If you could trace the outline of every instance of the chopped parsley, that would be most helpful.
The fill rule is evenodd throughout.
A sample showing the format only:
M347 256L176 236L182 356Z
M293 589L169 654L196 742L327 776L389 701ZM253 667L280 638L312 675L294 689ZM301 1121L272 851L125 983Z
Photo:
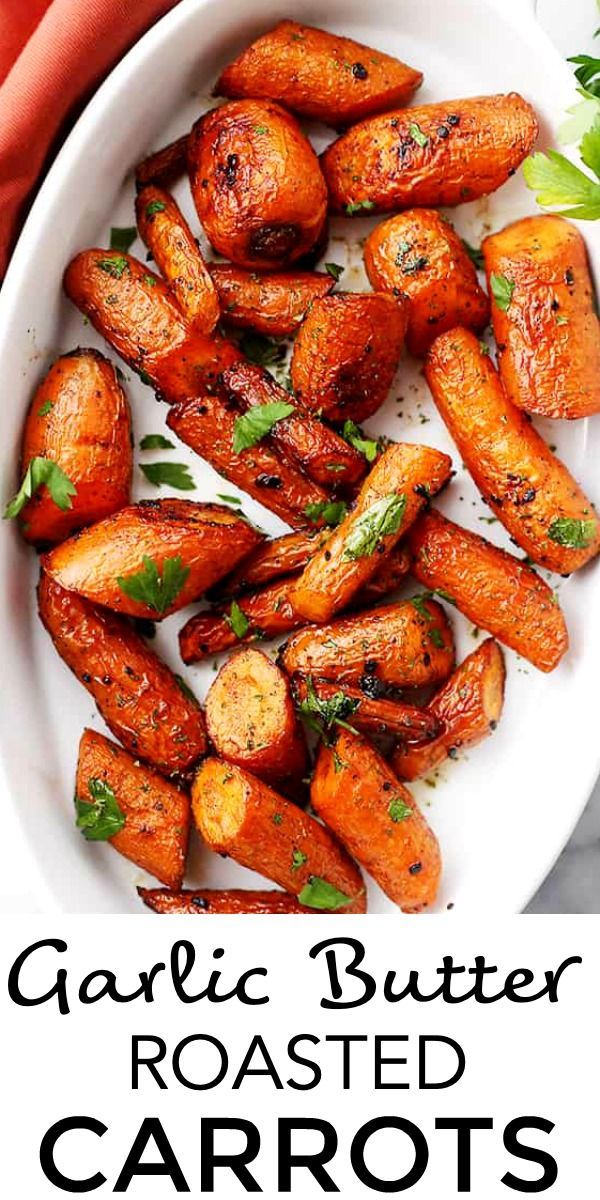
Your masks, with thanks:
M137 237L137 228L135 227L112 227L110 234L110 249L119 251L125 255L128 251Z
M248 632L250 627L249 622L245 614L237 602L233 600L231 605L229 614L224 615L226 620L235 636L239 639L243 639Z
M143 437L140 442L140 449L143 450L168 449L174 449L175 447L172 442L161 434L148 434Z
M189 468L186 464L165 462L159 462L150 464L140 464L140 468L147 480L155 486L169 486L181 491L188 491L195 490L196 486L189 472Z
M123 256L116 255L113 257L108 257L96 259L96 265L103 271L115 278L120 279L125 272L129 270L129 264L127 259Z
M249 331L244 333L239 342L240 349L247 359L257 365L266 367L280 365L285 358L286 352L285 344L267 336L255 332Z
M411 138L422 148L427 147L429 140L429 138L415 121L409 124L408 132Z
M47 487L51 498L55 505L64 512L72 507L71 497L77 493L76 487L56 463L45 457L37 456L30 461L23 480L17 493L7 505L4 511L4 519L11 519L17 516L42 485Z
M298 849L294 849L292 855L292 863L291 870L296 871L308 861L308 856L302 851Z
M351 446L364 455L365 459L370 463L374 462L378 453L379 445L377 441L366 437L360 427L351 420L346 420L343 427L342 436Z
M338 500L327 500L308 504L305 508L305 514L312 523L316 523L322 519L327 526L336 526L342 522L347 514L347 505L344 501Z
M53 407L53 403L51 400L47 400L38 410L38 415L43 417L47 415Z
M91 798L91 802L75 797L76 815L76 825L86 839L91 841L102 840L107 840L115 836L124 826L126 822L125 815L119 805L115 794L112 788L106 781L91 777L88 781L88 788Z
M554 542L565 547L575 549L583 549L591 545L597 535L598 525L595 519L556 518L551 524L548 531L549 538Z
M388 807L388 814L393 823L399 823L412 816L412 808L403 801L401 797L395 797L390 803Z
M397 533L401 527L406 506L406 495L393 493L377 501L358 517L348 535L345 548L342 556L342 560L354 560L373 555L383 538Z
M302 700L298 707L299 714L308 726L319 735L325 744L329 745L328 733L336 724L354 733L357 731L346 721L359 707L360 701L347 696L342 690L335 693L330 699L326 700L319 698L316 693L311 675L306 678L306 698Z
M429 258L423 255L413 255L409 257L413 248L413 244L403 239L399 244L398 251L395 262L404 275L415 274L424 269L429 265Z
M256 444L269 434L275 424L289 416L294 410L294 405L284 402L276 401L254 406L242 415L236 418L234 428L233 443L232 447L234 454L238 454Z
M298 899L302 905L325 911L334 911L348 906L353 902L351 898L324 879L317 876L311 876L299 894Z
M146 205L145 212L146 217L150 217L157 213L164 211L166 208L166 202L155 200L150 202Z
M337 263L331 262L327 262L325 265L325 269L330 276L337 282L341 277L344 272L345 268Z
M503 312L507 312L510 305L515 287L515 283L504 276L492 273L490 277L490 285L492 294L497 307Z
M375 203L370 200L364 200L362 201L350 202L345 205L345 213L348 215L354 215L359 212L364 211L368 212L375 208Z
M462 239L463 246L476 269L479 270L484 270L484 258L482 250L483 249L472 246L466 239Z
M161 616L170 608L181 591L190 573L190 567L185 565L180 555L163 559L161 573L155 560L143 555L141 569L126 576L117 576L118 587L126 596Z

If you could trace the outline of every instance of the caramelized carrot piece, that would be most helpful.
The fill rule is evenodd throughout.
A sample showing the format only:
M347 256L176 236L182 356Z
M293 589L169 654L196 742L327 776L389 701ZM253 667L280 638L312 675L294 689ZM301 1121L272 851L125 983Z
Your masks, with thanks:
M296 333L308 310L314 301L330 293L335 285L335 280L332 275L306 271L257 273L223 263L209 263L208 268L219 296L223 323L238 328L249 329L267 336L288 336Z
M300 530L265 541L250 554L242 563L224 582L221 589L226 595L237 595L242 592L271 583L282 577L296 573L304 567L310 557L330 536L330 529L307 529Z
M437 840L410 793L399 781L385 761L366 740L346 729L340 729L334 746L321 745L311 786L311 803L315 811L352 854L374 878L388 896L406 912L420 912L435 901L441 873L441 856Z
M403 444L389 446L375 464L361 489L355 506L335 530L322 548L315 553L297 581L291 599L293 610L307 620L317 622L327 621L338 611L347 606L352 598L376 572L379 564L392 550L423 508L429 497L436 494L450 479L451 461L448 456L427 446Z
M280 796L264 783L235 765L208 757L197 771L192 790L192 811L199 833L210 848L271 879L308 907L322 907L325 911L364 912L366 908L365 888L359 870L329 831L301 809Z
M498 361L501 380L509 400L526 411L552 418L578 419L600 412L600 327L595 308L593 289L584 240L577 228L559 216L547 214L525 218L486 238L482 246L489 286L492 293L494 281L507 281L510 297L508 303L492 303L494 335L499 348Z
M154 185L149 185L138 194L135 205L137 222L141 238L151 252L159 270L168 283L175 302L191 328L202 334L211 335L220 317L219 299L209 271L193 235L175 200L168 193Z
M170 184L185 172L187 163L187 149L189 134L185 134L172 142L149 155L136 166L135 171L136 187L140 189L150 184L165 186Z
M492 638L485 641L463 661L450 678L429 703L427 711L438 719L442 726L442 731L436 739L425 744L408 746L402 741L397 748L391 763L399 778L412 780L429 773L440 765L449 757L456 757L459 749L475 746L494 731L502 713L506 672L502 650Z
M426 377L438 408L478 488L496 516L505 526L513 538L537 564L562 574L567 574L581 567L600 551L600 526L592 505L563 464L553 453L525 416L504 394L500 380L487 352L470 331L458 329L442 335L433 345L426 360Z
M524 657L540 670L548 672L555 668L568 649L568 635L564 618L553 591L541 577L525 563L474 533L455 524L436 511L432 510L419 519L409 537L413 560L411 572L420 583L446 597L477 627L485 630Z
M183 690L179 680L148 646L126 619L66 591L42 574L38 590L39 613L59 655L93 697L102 716L110 730L133 756L144 759L166 775L183 775L206 752L206 740L203 712L187 688Z
M225 890L207 889L185 890L178 892L173 892L166 889L150 889L138 887L138 894L144 903L156 913L170 915L209 915L226 914L275 915L316 914L316 910L303 907L291 894L274 890L229 889Z
M328 702L341 693L356 706L346 720L357 730L370 734L392 734L412 745L430 741L440 734L442 726L432 711L401 702L373 697L357 688L346 685L342 687L333 682L297 675L292 678L293 693L299 705L307 700L312 691L318 700ZM375 691L379 685L375 679Z
M80 742L76 784L76 800L86 805L94 805L94 784L99 781L110 789L125 820L123 827L109 841L115 850L171 888L181 888L185 869L191 817L189 797L173 783L165 779L154 769L143 764L104 736L86 728Z
M283 20L245 49L222 73L215 87L215 94L231 97L266 97L277 101L305 116L315 118L335 127L352 123L368 115L407 102L422 82L422 73L389 55L347 38L290 20Z

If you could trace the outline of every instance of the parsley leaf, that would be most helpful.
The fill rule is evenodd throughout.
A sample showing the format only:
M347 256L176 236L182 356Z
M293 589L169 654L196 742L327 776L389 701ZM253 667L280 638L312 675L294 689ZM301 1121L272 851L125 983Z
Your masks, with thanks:
M50 412L53 407L53 403L51 400L47 400L38 410L38 416L46 416Z
M66 511L72 507L71 496L76 495L77 491L76 487L56 463L44 457L39 456L33 458L29 464L19 490L6 507L3 515L5 519L11 519L17 516L42 485L46 485L52 500L59 509Z
M117 279L121 278L125 271L129 271L129 264L126 258L122 256L115 255L114 257L109 257L96 259L96 264L100 269Z
M393 823L399 823L412 816L412 808L403 801L401 797L395 797L390 803L388 807L388 814Z
M406 495L393 493L378 500L357 519L346 540L346 545L342 556L342 560L354 560L373 555L382 539L398 532L401 527L406 506Z
M174 449L175 445L171 441L160 434L148 434L143 437L140 442L140 449L144 450L165 449Z
M302 700L298 707L299 714L308 726L319 735L325 744L329 745L327 733L336 724L355 733L355 729L348 723L346 718L352 715L359 707L360 701L347 696L341 689L327 700L320 699L316 694L312 677L309 675L306 680L306 698Z
M147 607L161 616L170 608L183 587L190 573L190 567L184 565L181 555L170 558L165 558L162 563L162 575L159 571L156 561L146 556L142 558L143 566L139 571L125 576L117 576L117 582L120 590L131 599Z
M484 270L484 257L481 248L473 247L466 239L462 239L463 246L477 270Z
M166 209L166 203L158 200L155 200L148 203L145 210L146 217L149 217Z
M341 277L344 272L345 268L337 263L331 262L327 262L325 265L325 269L330 276L337 282Z
M140 468L150 483L158 487L163 485L172 487L178 490L185 491L195 490L196 486L190 474L187 464L164 462L158 462L150 464L140 464Z
M284 402L276 401L254 406L242 415L236 418L234 426L233 447L234 454L238 454L256 444L269 434L275 424L289 416L294 410L294 405Z
M515 287L515 283L504 276L492 273L490 277L490 284L492 295L497 306L502 312L507 312L510 305Z
M361 211L369 211L375 208L375 203L370 200L362 200L364 201L350 202L345 205L345 213L348 215L353 215Z
M590 95L596 97L600 97L600 59L584 54L570 57L566 60L576 65L575 76L582 87Z
M343 427L342 436L345 440L366 458L367 462L371 463L375 461L378 453L378 441L366 438L361 428L351 420L346 420Z
M302 905L320 910L332 911L349 906L353 902L351 898L324 879L317 876L311 876L308 882L302 889L298 896L298 900Z
M110 234L110 249L120 251L125 255L137 237L137 227L112 227Z
M241 497L227 494L217 494L217 498L224 502L226 504L240 506L242 502Z
M578 167L557 151L549 149L546 153L538 152L526 159L523 165L524 178L528 187L536 193L537 203L544 208L559 206L556 210L559 215L586 220L594 220L600 218L600 183L593 180ZM588 160L593 161L592 147L600 138L600 121L596 121L586 136L586 151Z
M255 364L267 367L281 364L286 355L286 348L284 343L276 341L268 336L249 331L244 333L239 342L240 348L245 357Z
M75 796L76 814L76 825L81 831L84 837L89 841L107 840L115 836L124 826L126 822L125 815L119 805L112 787L104 780L91 777L88 781L88 788L93 802L83 800Z
M322 518L327 526L335 526L341 523L344 519L347 513L347 505L344 501L338 500L328 500L321 502L317 502L309 504L305 507L305 514L311 522L316 523Z
M234 599L231 604L229 615L224 616L227 622L235 635L238 639L242 639L248 632L250 627L249 622L245 614L237 602Z
M548 536L553 542L569 548L578 549L587 548L595 539L598 528L597 521L593 519L556 518L551 524L548 531Z
M429 138L422 130L418 124L413 122L409 126L408 132L411 138L422 148L428 145Z
M404 275L415 274L424 269L429 265L429 258L423 255L415 255L408 257L413 248L413 244L405 240L399 242L398 252L395 261L396 264Z
M296 871L308 861L308 856L302 851L294 848L292 856L292 863L291 870Z

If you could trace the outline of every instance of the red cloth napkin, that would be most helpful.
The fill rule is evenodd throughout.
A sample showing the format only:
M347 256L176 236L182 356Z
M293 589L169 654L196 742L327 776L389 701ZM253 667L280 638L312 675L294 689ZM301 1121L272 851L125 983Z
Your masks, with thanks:
M175 4L178 0L0 0L0 278L4 275L10 254L34 191L46 166L73 119L110 68L150 25Z

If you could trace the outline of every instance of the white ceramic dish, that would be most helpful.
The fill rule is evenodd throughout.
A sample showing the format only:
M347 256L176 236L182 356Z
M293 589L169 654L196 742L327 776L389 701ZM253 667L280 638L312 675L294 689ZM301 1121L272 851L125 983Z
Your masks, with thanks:
M61 275L72 254L86 246L107 244L110 225L133 225L131 165L150 149L186 130L207 101L212 81L230 55L290 10L279 0L185 0L145 36L114 71L87 108L53 166L29 216L0 298L0 354L4 383L3 434L0 447L2 498L12 493L23 418L33 389L54 356L78 344L106 347L61 295ZM573 646L563 666L547 678L509 652L506 713L495 736L465 759L442 770L435 789L422 783L414 786L441 840L446 869L437 911L507 913L521 910L548 872L582 810L600 768L596 707L600 635L600 571L592 568L559 585ZM72 912L140 912L134 888L141 874L106 847L87 844L75 830L72 817L72 792L78 741L83 725L103 727L91 700L59 660L37 620L35 598L36 559L7 524L0 530L1 748L8 787L6 801L17 807L39 874L30 884L42 893L42 906ZM292 15L382 47L426 70L422 101L517 89L535 104L547 140L573 96L570 74L535 23L525 0L371 0L328 0L328 4L296 0ZM388 404L369 425L398 439L429 442L452 453L458 474L442 505L449 514L503 545L509 545L501 526L481 524L488 514L456 456L416 367L404 364ZM535 207L518 176L495 197L454 211L453 220L470 241ZM594 465L600 450L600 421L548 426L543 430L596 500L600 499ZM359 241L372 222L340 221L326 257L347 264L344 287L364 287ZM251 873L204 852L194 843L189 879L214 885L249 884ZM163 428L165 411L140 382L130 379L136 438ZM190 465L202 500L219 491L216 474L183 447L171 456ZM157 648L176 666L176 633L182 619L175 617L158 633ZM191 685L202 696L212 677L211 664L188 672ZM588 224L585 231L596 272L600 266L600 229ZM282 527L258 505L246 502L245 510L273 533ZM460 653L476 645L468 623L455 617ZM371 912L398 912L375 888L371 889ZM189 197L182 183L176 193L197 229ZM138 470L135 496L151 494Z

